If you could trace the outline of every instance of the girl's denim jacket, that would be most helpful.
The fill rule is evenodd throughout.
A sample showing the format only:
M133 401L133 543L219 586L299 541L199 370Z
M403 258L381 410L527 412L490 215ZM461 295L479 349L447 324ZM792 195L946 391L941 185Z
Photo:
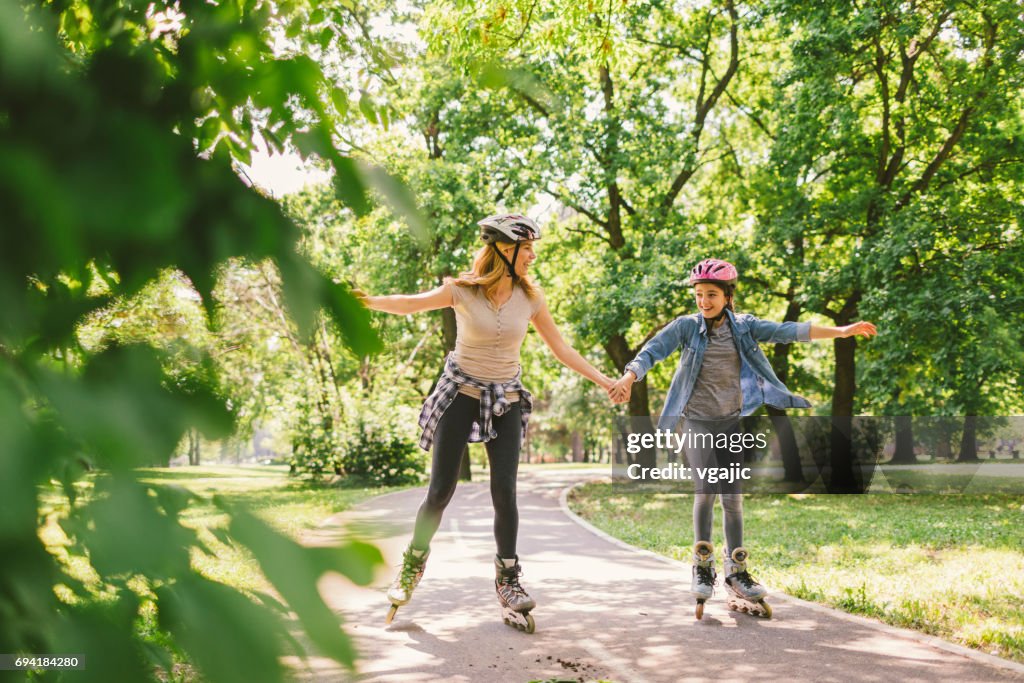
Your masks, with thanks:
M804 398L790 392L775 374L759 343L792 343L798 341L810 341L810 323L788 322L780 323L760 320L749 314L735 314L726 308L726 313L733 328L733 336L741 363L740 380L743 400L741 415L750 415L764 403L777 408L808 408L812 405ZM700 313L678 317L651 339L625 369L632 371L640 381L655 363L662 361L678 348L682 349L679 364L673 377L658 426L659 429L674 429L692 394L708 343L707 328L703 317Z

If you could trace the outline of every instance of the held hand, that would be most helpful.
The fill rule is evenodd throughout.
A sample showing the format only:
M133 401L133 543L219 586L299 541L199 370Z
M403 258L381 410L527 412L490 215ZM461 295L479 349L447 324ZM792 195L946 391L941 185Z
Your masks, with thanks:
M631 393L631 387L635 380L635 376L630 372L626 372L609 390L609 397L616 403L622 403L629 400Z
M877 335L877 328L873 323L866 321L859 321L840 328L842 332L841 336L845 338L856 336L870 337Z
M602 373L599 373L601 377L597 380L597 384L607 392L610 392L611 388L614 384L614 380L613 380Z

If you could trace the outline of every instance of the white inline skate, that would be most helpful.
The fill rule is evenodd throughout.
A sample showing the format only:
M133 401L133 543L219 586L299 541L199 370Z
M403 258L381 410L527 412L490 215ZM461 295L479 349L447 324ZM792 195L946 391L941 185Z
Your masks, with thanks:
M748 553L745 548L740 547L733 550L730 556L725 556L725 575L724 584L728 592L728 599L727 604L730 610L734 610L766 618L772 618L772 609L764 600L767 594L766 588L751 577L747 568Z
M693 556L692 581L690 591L697 602L695 613L696 619L702 619L705 602L712 597L716 579L714 552L712 544L706 541L698 541L694 547Z

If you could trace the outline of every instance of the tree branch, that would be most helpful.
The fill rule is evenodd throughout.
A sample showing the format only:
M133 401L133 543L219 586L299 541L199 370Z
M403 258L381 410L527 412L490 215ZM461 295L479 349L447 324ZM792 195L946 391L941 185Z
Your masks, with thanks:
M510 86L509 88L512 92L520 97L532 108L546 118L550 118L550 113L545 106L528 94L514 87Z
M549 188L545 188L545 192L554 198L570 208L585 216L593 222L603 228L607 229L607 222L599 217L593 212L569 200L559 193Z
M908 204L912 200L914 195L927 189L932 179L942 165L950 156L953 150L965 133L973 115L978 107L988 94L987 82L992 64L992 52L995 45L996 33L996 25L989 20L985 37L985 52L981 59L981 74L980 81L981 85L971 98L971 102L962 110L955 126L940 149L921 175L901 197L896 203L894 208L898 211Z
M615 249L615 247L607 236L592 230L589 230L581 228L575 228L566 226L566 230L579 234L588 235L598 238L608 244L611 248Z
M703 100L704 86L704 77L710 67L710 56L706 55L702 75L701 93L698 97L694 129L691 136L695 150L699 147L699 143L707 116L727 87L738 68L739 61L738 30L738 15L732 0L728 0L727 8L731 21L729 33L730 37L730 59L728 67L722 78L718 80L707 100ZM682 188L693 174L695 169L691 167L684 167L676 176L668 191L660 203L660 209L664 214L669 211Z
M734 97L728 89L724 92L728 98L738 109L742 113L753 121L756 126L764 132L769 139L775 141L776 137L762 120Z

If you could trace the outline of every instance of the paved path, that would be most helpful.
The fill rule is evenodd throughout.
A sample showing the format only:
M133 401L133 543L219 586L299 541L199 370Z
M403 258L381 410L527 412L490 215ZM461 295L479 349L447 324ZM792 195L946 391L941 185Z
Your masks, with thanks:
M606 680L618 683L769 680L810 681L987 681L1024 680L1023 667L1007 669L935 647L903 632L781 596L770 597L776 616L768 621L728 611L720 589L708 604L703 621L694 620L688 573L647 553L611 542L582 527L562 511L558 496L567 485L586 477L577 470L524 472L519 482L520 542L524 584L537 601L537 632L529 636L502 624L493 590L492 512L486 483L461 484L435 539L425 576L411 603L400 609L390 628L383 624L388 605L384 592L394 570L383 571L372 589L356 588L339 577L325 577L320 587L331 606L342 614L361 654L358 680L379 682L476 681L521 683L534 680ZM378 543L391 567L397 565L423 492L420 488L379 497L332 519L309 540L311 544L331 543L351 532ZM345 681L353 678L332 661L314 658L305 678L318 681Z

